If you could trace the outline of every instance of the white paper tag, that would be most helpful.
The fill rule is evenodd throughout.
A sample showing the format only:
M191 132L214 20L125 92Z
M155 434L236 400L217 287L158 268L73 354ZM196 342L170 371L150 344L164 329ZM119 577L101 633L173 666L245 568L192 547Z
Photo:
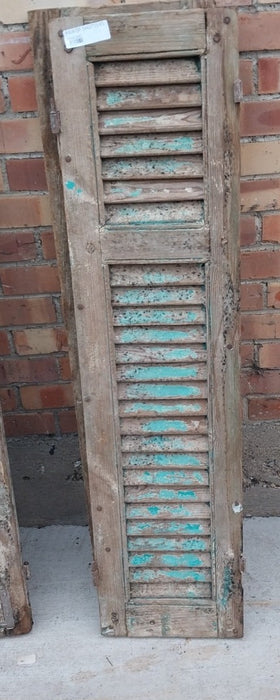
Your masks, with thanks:
M69 29L63 31L63 36L66 49L71 49L99 42L110 39L111 37L109 26L107 20L103 20L101 21L79 26Z

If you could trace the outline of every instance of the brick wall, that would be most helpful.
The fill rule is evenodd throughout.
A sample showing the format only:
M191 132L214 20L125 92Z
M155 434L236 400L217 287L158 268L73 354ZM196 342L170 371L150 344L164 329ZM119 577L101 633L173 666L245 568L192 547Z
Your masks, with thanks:
M14 25L3 29L0 35L0 63L2 74L0 98L0 144L1 158L0 183L1 228L0 235L0 397L5 413L5 425L8 436L73 432L76 428L67 347L67 338L61 313L58 275L52 234L36 102L29 37L25 26ZM240 69L245 95L241 110L242 173L241 184L241 227L242 379L245 422L280 420L280 74L280 5L271 7L264 2L254 6L247 0L246 6L240 9Z

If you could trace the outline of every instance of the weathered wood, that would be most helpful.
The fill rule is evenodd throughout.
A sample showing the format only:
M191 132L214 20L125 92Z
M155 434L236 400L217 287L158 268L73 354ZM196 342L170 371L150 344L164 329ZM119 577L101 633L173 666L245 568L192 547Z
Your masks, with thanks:
M203 173L203 164L202 155L196 155L192 156L173 156L149 158L151 157L133 158L103 159L102 164L102 177L104 181L109 180L123 180L128 179L133 180L138 179L159 179L162 177L170 178L170 174L175 179L193 178L202 177Z
M124 363L128 364L147 363L161 363L165 364L170 362L175 363L190 363L194 361L201 362L207 362L207 352L203 346L181 347L179 346L175 348L167 345L159 345L155 346L151 345L143 345L139 344L138 346L130 346L122 347L117 346L115 351L117 364Z
M149 605L141 606L131 604L129 607L128 624L128 635L132 637L152 637L156 636L165 637L184 637L188 636L199 637L217 637L217 622L215 605L209 601L208 605L185 609L180 605L168 605L153 604L152 610Z
M189 399L202 399L207 397L207 387L206 383L194 382L193 384L184 382L176 383L148 383L142 382L140 383L119 383L118 388L118 393L119 399L142 399L153 400L174 399L178 400Z
M126 435L149 435L161 433L178 435L182 433L193 434L207 434L207 421L203 418L193 418L185 419L176 417L172 418L161 417L154 419L149 417L149 420L137 419L134 418L121 420L120 425L121 434Z
M147 225L141 224L137 225L134 236L131 236L131 230L122 230L119 224L114 230L111 226L108 231L107 229L101 229L101 236L103 256L104 260L108 260L116 262L131 261L135 262L145 259L158 261L159 249L161 252L161 259L165 260L176 261L181 258L192 257L200 260L205 257L209 244L209 232L207 228L201 228L197 221L197 229L194 221L189 224L185 218L183 224L176 222L172 231L172 222L169 221L165 230L162 230L162 222L159 222L156 226L153 222L151 226L152 232ZM181 225L181 230L177 229Z
M209 489L204 487L200 487L189 489L188 487L184 488L156 487L147 486L131 487L130 486L125 488L125 503L153 503L172 502L176 503L197 502L205 502L209 503Z
M207 415L207 401L184 401L183 402L169 401L158 401L157 403L150 401L144 402L134 401L120 401L119 406L119 413L120 417L129 416L166 416L173 416L171 415L180 416Z
M208 475L206 471L190 470L188 471L183 469L179 470L174 469L170 470L166 469L156 470L158 469L140 470L135 469L131 470L124 470L124 486L132 485L136 486L137 485L150 484L162 486L167 484L172 485L208 485Z
M99 130L100 134L129 134L150 133L151 131L155 133L179 131L201 131L202 125L201 110L191 109L170 110L166 109L163 112L158 110L142 111L115 112L102 114L99 115Z
M183 204L179 202L169 203L165 203L146 204L124 205L106 205L106 219L105 221L107 226L129 226L133 225L138 227L143 225L150 226L157 226L162 224L169 225L181 226L190 224L194 227L201 227L203 223L203 205L199 202L190 202Z
M204 599L211 598L211 584L204 583L184 584L180 583L150 584L143 584L131 583L131 589L132 597L137 598L152 598L159 599L173 597L171 598L198 599Z
M121 443L122 450L125 452L147 452L148 450L151 452L199 452L208 451L208 443L207 438L194 436L185 437L181 436L173 437L158 435L157 436L145 437L127 436L122 438Z
M32 626L32 619L31 610L28 598L24 568L21 559L21 554L19 534L11 477L1 409L0 410L0 637L10 635L17 635L29 632Z
M81 372L82 395L92 407L94 420L90 411L85 411L85 428L89 475L90 494L99 494L96 501L91 500L95 559L95 565L99 582L99 597L102 625L107 634L125 634L124 591L123 565L121 552L120 501L117 495L119 490L116 463L108 339L104 320L106 313L104 283L97 228L97 202L92 155L91 133L87 71L84 48L80 48L69 54L64 51L63 43L58 34L59 29L82 24L82 16L66 20L54 20L50 26L52 64L56 105L60 112L62 127L59 142L68 236L71 252L72 279ZM75 120L67 106L70 93L75 101ZM66 185L69 181L77 184L74 190ZM84 193L82 197L76 191L80 189ZM70 153L70 161L64 158ZM106 475L102 468L106 463ZM98 380L103 376L102 385ZM104 556L106 546L109 550ZM94 293L97 285L98 294Z
M183 520L210 519L210 507L208 503L166 504L162 504L160 503L156 505L134 504L128 504L126 507L126 517L133 520L138 519L148 521L154 519L159 520L164 519L168 520L181 519Z
M175 569L174 573L177 573L176 569L185 567L189 569L198 568L210 568L210 564L211 562L209 553L204 554L198 553L178 553L169 552L165 553L151 552L143 552L135 553L133 552L129 554L128 561L130 567L136 568L141 567L150 573L150 568L157 567L160 569L162 567L166 567L171 569Z
M161 305L177 305L179 306L191 304L195 305L205 303L205 292L200 288L183 287L179 288L169 288L165 289L164 287L148 288L140 288L134 287L131 289L124 288L112 289L112 302L113 306L133 306L152 305L156 306Z
M135 202L148 202L201 200L204 198L204 188L202 180L175 181L170 183L166 181L159 181L145 182L136 180L131 182L104 183L104 200L106 203Z
M213 486L215 497L212 507L216 533L216 588L218 620L218 632L220 636L238 637L242 635L242 594L240 564L241 534L241 454L240 401L237 389L239 381L239 353L238 348L239 332L238 309L239 305L238 282L239 154L238 120L237 116L238 108L233 99L233 84L238 75L237 19L234 11L222 10L208 12L208 36L209 48L207 60L208 100L207 106L210 138L208 143L209 215L211 238L210 292L211 304L210 312L211 334L211 380L214 440L213 445ZM223 112L223 123L218 117L219 112ZM220 36L220 42L213 41L214 36ZM226 50L230 52L230 63L226 57Z
M178 329L170 326L158 329L154 327L148 328L137 328L137 327L126 329L115 328L115 344L148 343L154 344L163 343L178 345L182 344L204 342L206 338L205 326L194 327L190 326L183 326Z
M186 552L209 552L211 549L211 539L208 537L202 538L160 537L130 537L128 540L128 550L135 552L139 551L142 552L149 551ZM193 563L189 565L193 567Z
M167 107L173 108L186 106L191 107L196 107L201 105L201 89L199 84L183 85L169 85L166 88L166 83L162 86L147 86L135 88L127 87L119 87L99 88L97 95L97 108L102 111L125 110L160 109Z
M135 520L129 516L132 509L127 508L127 515L128 519L127 528L127 532L128 536L144 535L147 536L169 536L173 535L177 537L182 535L186 538L200 535L201 536L205 536L210 534L210 520L206 518L200 521L181 519L183 520L173 520L172 515L171 514L170 519L166 519L166 513L163 514L165 519L161 520L151 520L151 515L149 511L147 520L145 520L147 514L145 509L137 510L143 514L143 518Z
M202 139L200 134L195 132L176 132L176 135L170 134L161 134L160 136L151 134L141 135L134 135L133 139L129 136L125 135L113 136L101 136L101 153L102 157L143 156L189 154L202 153L203 147Z
M194 307L186 310L179 307L171 308L138 308L134 308L125 310L121 309L114 309L113 314L113 322L115 326L135 326L142 325L147 326L151 325L155 326L170 325L182 326L191 324L192 325L196 325L205 323L205 312L199 307Z
M176 468L195 467L201 469L208 469L209 464L208 453L177 453L167 452L165 453L145 453L131 454L127 453L122 455L122 466L133 469L141 467L158 468L164 468L168 467L178 469Z
M106 17L109 23L111 34L111 39L105 42L90 45L87 49L87 57L91 59L104 56L111 56L135 54L139 55L154 51L158 53L171 51L185 54L189 50L193 53L203 53L205 46L205 25L204 12L200 10L191 10L187 13L181 10L176 11L162 11L160 25L158 21L158 11L128 13L124 15L107 12ZM95 21L93 10L90 21ZM99 19L98 14L95 19Z
M165 288L169 286L183 286L202 285L205 279L205 272L203 264L189 263L180 263L178 264L166 264L158 263L157 266L149 264L135 265L111 265L110 270L110 276L111 286L164 286Z
M170 569L166 568L144 569L138 568L134 569L130 568L130 580L138 582L165 582L169 580L179 581L206 582L211 581L211 570L207 569L200 570L187 568L183 569L184 568L175 569L175 567Z
M206 365L202 364L182 366L177 364L173 365L157 365L135 365L131 366L123 365L119 365L117 369L117 381L140 381L177 381L190 379L191 381L198 380L207 380Z
M175 82L181 84L196 83L200 83L200 69L199 62L195 59L164 59L160 60L149 60L149 59L133 61L119 61L107 63L97 63L94 68L95 72L95 82L97 87L131 86L134 87L138 85L171 85Z

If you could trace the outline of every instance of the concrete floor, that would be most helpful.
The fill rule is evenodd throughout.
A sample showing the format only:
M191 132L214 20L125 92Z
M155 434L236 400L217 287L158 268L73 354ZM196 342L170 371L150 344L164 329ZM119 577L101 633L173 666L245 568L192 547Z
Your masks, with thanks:
M105 639L100 636L96 593L92 586L90 571L91 554L88 532L85 527L69 526L54 526L41 529L23 529L22 534L23 556L29 561L32 574L29 585L34 621L33 631L26 637L0 639L0 700L150 700L280 700L280 606L279 577L280 518L247 518L244 529L247 572L244 577L245 597L245 636L243 640Z

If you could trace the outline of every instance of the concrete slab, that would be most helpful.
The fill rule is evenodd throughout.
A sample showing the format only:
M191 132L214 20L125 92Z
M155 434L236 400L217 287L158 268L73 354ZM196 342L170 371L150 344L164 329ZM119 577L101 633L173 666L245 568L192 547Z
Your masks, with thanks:
M244 529L247 570L245 577L245 636L243 640L213 640L105 639L100 636L96 593L92 585L90 571L91 553L88 532L84 527L59 526L40 529L26 529L22 531L23 556L30 561L32 576L29 585L34 618L34 629L27 637L1 639L0 668L0 700L108 700L219 700L280 700L280 603L279 580L280 518L255 518L246 520Z

